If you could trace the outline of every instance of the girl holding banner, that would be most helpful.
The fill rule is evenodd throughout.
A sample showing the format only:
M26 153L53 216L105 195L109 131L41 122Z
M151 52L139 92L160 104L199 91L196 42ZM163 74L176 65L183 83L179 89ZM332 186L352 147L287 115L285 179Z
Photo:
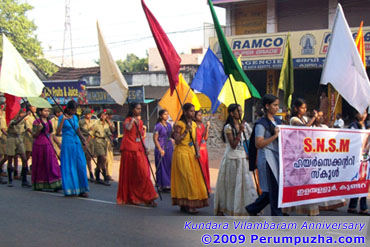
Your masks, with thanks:
M359 212L356 210L359 198L354 198L350 199L349 206L347 212L350 213L370 216L367 203L367 197L364 197L360 198L360 210ZM366 111L362 114L357 112L356 117L356 121L352 122L349 126L350 129L368 129L368 127L366 121L367 116L367 112ZM363 145L363 151L367 149L367 153L363 152L363 156L368 155L368 150L365 143L365 145ZM361 179L361 174L359 171L358 178L356 179ZM364 161L367 162L365 157ZM361 166L362 168L362 163Z
M279 129L275 126L282 124L282 122L279 118L275 116L279 108L279 100L275 95L265 94L262 99L262 103L264 112L264 116L256 122L255 129L255 145L257 149L257 166L258 170L260 187L263 193L259 196L255 202L246 206L247 212L251 215L257 215L265 207L270 204L272 216L283 216L282 210L278 206L278 182L279 156L278 139ZM252 141L250 145L252 145Z
M195 114L195 110L194 105L190 103L186 103L183 107L183 113L179 121L175 125L174 129L175 149L173 153L171 173L171 189L172 205L179 205L181 211L193 214L198 213L197 208L208 206L208 198L207 189L204 183L202 175L202 171L199 164L199 153L195 152L193 144L197 150L199 150L197 142L194 143L192 140L196 141L196 125L193 121Z
M251 131L244 122L240 123L239 121L242 110L240 106L236 104L230 104L228 108L229 115L224 125L221 137L226 144L226 148L223 159L222 159L218 176L215 194L214 210L216 215L221 216L225 215L232 216L245 216L250 215L244 210L245 205L252 203L257 198L257 194L253 179L249 169L249 164L246 153L244 149L244 136L242 133L247 129L247 136L250 136Z
M293 105L293 110L292 117L290 120L290 125L297 126L301 126L312 127L319 116L317 111L315 109L314 112L314 116L310 119L306 116L305 115L307 111L307 105L305 100L300 98L296 99ZM311 216L314 216L319 215L319 204L315 203L311 203L313 204L301 205L303 206L298 206L295 208L297 213L299 214L303 214Z

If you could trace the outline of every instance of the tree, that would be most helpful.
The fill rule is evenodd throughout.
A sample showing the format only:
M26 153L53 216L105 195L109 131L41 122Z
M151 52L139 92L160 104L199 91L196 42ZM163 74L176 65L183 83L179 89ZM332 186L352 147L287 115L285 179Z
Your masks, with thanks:
M121 60L121 59L116 61L118 66L122 73L127 72L136 72L147 71L148 69L148 57L144 58L140 58L134 54L128 54L125 60Z
M30 60L41 70L47 75L49 76L56 72L58 69L54 64L43 58L43 53L40 42L34 33L38 27L30 20L26 16L26 12L33 9L33 6L27 3L21 3L17 0L0 0L0 34L4 33L23 57L25 60ZM2 57L2 36L0 39L0 57Z

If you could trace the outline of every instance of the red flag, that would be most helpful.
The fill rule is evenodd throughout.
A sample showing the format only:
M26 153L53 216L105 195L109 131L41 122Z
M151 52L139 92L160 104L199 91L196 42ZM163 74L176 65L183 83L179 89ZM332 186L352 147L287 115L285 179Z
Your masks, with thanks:
M161 56L166 69L167 75L168 75L171 92L171 96L179 81L178 76L179 71L180 67L181 58L180 58L166 34L160 25L151 12L147 7L144 0L142 0L142 5L149 24L151 30Z
M19 97L4 93L6 94L4 94L6 101L5 99L6 104L6 108L5 112L6 116L6 122L8 126L9 124L9 123L18 113L20 109L20 102L21 98Z

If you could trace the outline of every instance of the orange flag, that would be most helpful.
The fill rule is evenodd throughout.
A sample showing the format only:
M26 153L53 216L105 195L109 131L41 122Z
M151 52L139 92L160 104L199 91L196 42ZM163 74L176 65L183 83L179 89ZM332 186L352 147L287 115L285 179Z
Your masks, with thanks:
M363 28L363 22L362 20L356 37L356 38L355 42L359 53L362 61L364 65L364 66L366 70L366 64L365 49L364 38L363 31L362 26Z
M172 94L171 96L171 89L168 89L167 91L162 98L158 103L161 107L162 108L167 110L173 121L177 121L181 116L182 112L181 105L178 98L177 94ZM178 92L182 104L188 103L192 103L195 107L195 111L200 109L200 104L198 99L195 93L191 90L189 86L185 80L182 74L180 72L179 77L179 82L176 88Z

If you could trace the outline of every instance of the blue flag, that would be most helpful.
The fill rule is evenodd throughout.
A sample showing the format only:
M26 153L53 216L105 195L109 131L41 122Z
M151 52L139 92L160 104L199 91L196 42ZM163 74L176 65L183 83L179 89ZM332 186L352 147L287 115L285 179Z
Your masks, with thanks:
M215 113L220 103L218 100L218 96L222 89L224 84L228 78L225 73L222 64L217 57L209 47L204 58L191 84L191 88L200 92L204 94L209 98L212 103L212 113Z

